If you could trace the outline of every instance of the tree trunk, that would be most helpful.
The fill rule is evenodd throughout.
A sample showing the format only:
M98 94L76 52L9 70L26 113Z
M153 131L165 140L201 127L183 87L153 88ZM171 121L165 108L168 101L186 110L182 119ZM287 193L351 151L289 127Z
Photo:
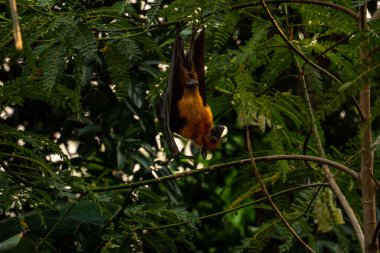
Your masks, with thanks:
M372 239L376 229L376 183L374 182L373 171L373 152L371 148L372 142L371 119L371 109L370 90L370 86L366 85L360 92L360 109L362 114L361 123L361 162L360 179L362 194L363 218L363 229L365 241L365 253L377 253L379 246L377 242L377 236L373 242ZM359 26L360 30L366 30L366 22L367 6L365 2L360 8L359 13L360 17L359 22ZM363 41L361 48L361 61L364 62L365 48L365 41Z

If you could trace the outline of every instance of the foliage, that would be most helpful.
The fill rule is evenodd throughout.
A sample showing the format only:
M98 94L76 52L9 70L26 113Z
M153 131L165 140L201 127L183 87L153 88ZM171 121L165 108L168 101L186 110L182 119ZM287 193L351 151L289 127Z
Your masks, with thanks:
M221 0L205 1L115 1L87 0L83 1L17 0L24 43L24 51L15 51L10 13L4 1L0 1L0 54L2 62L0 76L0 249L31 252L305 252L264 201L259 184L247 166L237 165L226 170L158 183L153 179L186 171L247 158L243 126L248 126L254 137L253 146L255 156L290 154L304 154L320 156L316 142L307 136L312 127L300 76L304 73L308 92L327 157L355 169L359 167L360 135L359 127L360 115L352 100L366 84L372 85L374 99L372 123L375 136L379 136L379 44L380 20L372 20L367 31L358 31L357 20L337 9L317 4L273 4L270 9L286 35L301 53L339 79L341 83L336 82L298 57L281 38L258 2ZM206 25L207 40L205 60L208 101L213 111L215 121L228 127L227 141L213 155L211 160L178 158L169 160L153 108L168 81L165 65L170 63L175 22L182 22L185 41L189 41L191 25ZM320 165L298 161L263 162L258 165L264 181L271 194L280 193L273 200L297 233L317 252L359 252L358 241L346 216L331 190L311 183L324 183L325 178ZM359 185L349 175L333 170L338 183L359 218L362 214ZM355 11L364 1L333 1ZM199 148L178 136L185 149L194 154L199 154ZM146 186L134 187L129 183L145 181ZM380 153L376 150L377 168ZM239 206L255 201L244 208ZM292 189L301 185L310 187Z

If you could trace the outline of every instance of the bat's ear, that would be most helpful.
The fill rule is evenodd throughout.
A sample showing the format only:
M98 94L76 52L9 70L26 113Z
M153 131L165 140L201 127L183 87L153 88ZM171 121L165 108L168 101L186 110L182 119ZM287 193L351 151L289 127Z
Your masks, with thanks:
M195 74L196 76L197 74L196 69L194 63L191 65L191 73Z
M189 72L181 62L178 63L178 64L181 76L183 76L187 74Z

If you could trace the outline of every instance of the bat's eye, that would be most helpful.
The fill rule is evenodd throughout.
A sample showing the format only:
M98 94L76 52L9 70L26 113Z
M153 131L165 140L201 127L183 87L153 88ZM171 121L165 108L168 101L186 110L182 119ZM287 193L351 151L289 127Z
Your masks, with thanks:
M197 85L198 83L199 82L194 79L190 79L187 84L188 88L189 87L195 88Z

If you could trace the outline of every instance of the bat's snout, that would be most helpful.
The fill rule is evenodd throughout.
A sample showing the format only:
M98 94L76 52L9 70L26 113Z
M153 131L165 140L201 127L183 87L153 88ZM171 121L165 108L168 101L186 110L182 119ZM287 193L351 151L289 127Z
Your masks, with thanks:
M187 84L188 87L193 88L197 87L198 83L199 82L194 79L190 79Z

